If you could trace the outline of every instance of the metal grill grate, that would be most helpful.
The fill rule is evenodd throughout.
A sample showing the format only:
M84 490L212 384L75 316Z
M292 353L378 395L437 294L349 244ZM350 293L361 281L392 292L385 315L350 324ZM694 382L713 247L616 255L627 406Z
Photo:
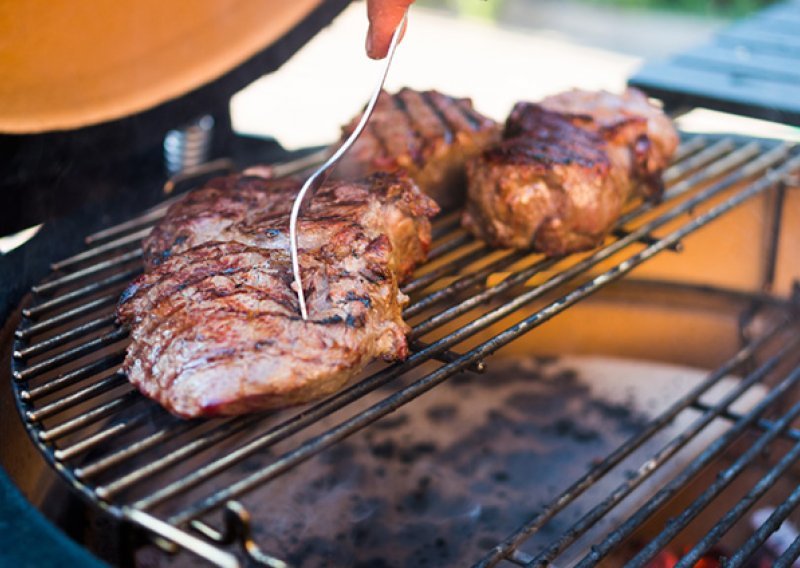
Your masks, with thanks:
M221 565L233 563L235 557L221 548L236 536L248 540L247 515L235 499L264 484L412 400L462 370L482 371L482 359L661 253L681 250L681 240L754 196L780 187L786 176L800 169L800 155L791 145L726 137L693 137L686 140L665 177L668 189L662 204L640 204L627 211L604 246L588 253L549 259L517 252L492 251L460 230L456 214L434 224L435 244L430 260L404 289L413 299L404 316L412 323L413 353L406 361L380 368L330 398L302 410L225 419L185 421L173 417L135 392L118 369L126 348L127 332L114 324L114 304L125 284L142 271L140 240L165 213L168 202L125 223L87 237L88 250L54 264L52 278L32 288L16 336L12 365L17 400L26 427L44 455L82 495L111 513ZM747 428L763 431L750 450L632 561L642 566L693 518L759 452L777 437L800 440L800 433L790 428L800 404L771 421L761 416L800 380L800 368L791 369L762 402L740 417L729 406L752 385L771 377L789 359L797 366L798 329L787 301L761 294L758 299L781 315L772 329L747 343L738 353L634 437L601 462L489 554L479 565L488 566L504 561L533 566L546 566L716 417L727 419L735 424L633 516L590 551L580 565L596 565ZM702 418L647 462L630 478L546 549L535 554L524 552L526 540L686 407L702 411ZM726 374L744 367L756 352L778 343L777 352L743 379L734 392L712 407L703 406L699 398ZM266 467L240 476L222 489L214 484L217 476L257 453L278 448L277 457ZM742 562L791 511L800 496L797 490L737 555ZM742 500L686 557L693 558L704 551L742 514L747 502ZM764 483L782 474L800 453L799 443L770 471ZM359 408L364 396L379 389L391 389L377 404ZM224 510L225 530L212 528L207 514ZM251 544L246 548L253 559L280 565ZM503 328L488 339L477 335L498 323ZM335 426L318 429L322 418L335 419ZM671 233L658 237L653 233L669 223ZM798 541L786 553L789 559L800 553ZM409 371L419 368L416 379L400 381ZM508 274L498 282L489 277L498 273Z

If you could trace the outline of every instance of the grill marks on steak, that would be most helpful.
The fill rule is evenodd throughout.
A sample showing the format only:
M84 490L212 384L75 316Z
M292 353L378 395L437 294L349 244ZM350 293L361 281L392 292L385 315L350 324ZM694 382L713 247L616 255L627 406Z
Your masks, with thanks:
M541 104L545 109L570 115L573 121L583 128L596 132L615 149L624 148L630 160L630 174L639 192L648 197L658 197L663 193L662 172L668 165L679 144L679 136L672 122L661 109L651 104L644 93L634 88L628 88L623 94L617 95L603 91L597 92L576 89L545 98Z
M366 183L334 183L321 189L300 226L301 263L311 321L301 320L293 285L287 238L289 209L299 184L236 176L217 179L173 206L145 243L148 270L125 291L118 307L118 319L131 328L131 343L123 366L133 384L176 414L186 417L241 413L305 402L335 391L374 358L393 360L407 357L406 326L400 315L407 298L399 291L398 281L426 256L431 241L429 217L437 211L434 203L418 191L410 181L380 174Z
M658 197L662 193L661 174L678 145L678 137L668 118L637 91L630 89L622 97L603 92L572 91L547 99L540 104L518 102L506 122L503 140L468 163L468 203L463 218L463 225L474 234L495 246L531 249L554 256L591 248L601 243L619 217L626 202L635 195Z
M147 268L154 268L173 255L210 240L231 240L224 235L228 229L236 230L239 225L256 215L265 220L288 214L298 189L297 180L270 180L254 176L231 176L212 179L206 186L189 193L182 199L169 208L168 213L143 242L145 264ZM275 238L277 248L285 245L278 240L279 230L265 225L263 237L265 242Z
M354 178L380 171L405 171L425 193L431 196L445 209L462 204L464 193L464 163L470 157L476 155L499 136L498 124L474 111L470 100L450 97L435 91L420 92L405 88L393 95L382 91L366 128L337 168L335 175L344 178ZM343 140L353 131L360 120L360 115L343 128Z
M539 107L531 107L527 116L532 135L511 138L484 152L479 159L468 164L469 200L463 225L493 245L523 249L530 248L555 255L593 246L619 212L627 194L627 185L616 188L614 165L604 149L602 139L590 132L580 129L561 116Z
M289 250L289 212L300 185L297 180L274 180L253 176L232 176L212 180L203 188L193 192L170 208L168 213L143 243L146 267L155 267L169 257L211 240L240 242L264 249ZM338 182L328 184L317 193L298 224L300 249L320 249L332 239L343 238L345 227L387 234L393 248L389 266L401 280L407 277L416 265L424 261L430 244L429 218L439 211L436 204L426 197L408 180L385 174L375 174L364 182Z

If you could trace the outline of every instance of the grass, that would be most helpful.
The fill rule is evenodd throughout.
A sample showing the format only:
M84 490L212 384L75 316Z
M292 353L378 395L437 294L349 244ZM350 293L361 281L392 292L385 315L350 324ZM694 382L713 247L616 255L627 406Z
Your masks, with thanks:
M589 3L598 4L609 4L626 7L650 9L731 17L740 17L762 8L772 3L772 0L583 0Z
M642 9L650 9L654 10L736 18L741 17L775 2L775 0L581 0L587 3L594 4L603 4ZM447 8L465 14L476 16L490 17L500 9L501 5L510 0L419 0L419 4L440 8ZM519 1L535 2L537 0L514 0Z

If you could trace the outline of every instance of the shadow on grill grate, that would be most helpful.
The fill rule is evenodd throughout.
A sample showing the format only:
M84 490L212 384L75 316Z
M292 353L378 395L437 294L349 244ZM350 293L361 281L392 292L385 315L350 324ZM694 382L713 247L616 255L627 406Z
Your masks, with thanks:
M603 248L566 258L549 258L516 252L490 250L461 230L455 213L435 223L435 244L430 260L403 289L413 298L404 315L412 326L413 353L404 363L371 367L371 372L334 396L303 409L229 419L179 421L134 391L117 369L124 355L128 333L115 325L113 310L123 286L142 271L140 240L165 213L168 202L125 223L87 237L88 250L54 264L52 278L32 288L16 338L12 366L19 407L28 430L48 460L89 500L113 514L223 566L236 560L223 546L236 538L248 542L247 512L236 500L293 469L464 370L483 372L483 359L663 252L680 252L683 239L753 197L771 190L782 196L783 179L800 168L800 156L793 146L771 142L699 136L686 139L665 178L668 188L662 204L642 203L628 210ZM800 441L800 433L791 427L800 405L773 411L800 379L797 357L800 338L790 301L763 294L740 294L742 300L757 300L768 326L745 343L741 350L593 466L591 470L543 506L478 564L487 567L504 561L541 567L556 559L712 422L721 418L733 424L651 498L592 547L578 565L589 566L602 561L747 430L762 432L736 462L632 558L632 565L644 566L776 438ZM540 551L526 552L526 541L672 421L685 408L698 411L697 421L670 439L625 480ZM759 485L690 550L683 565L689 566L715 543L800 455L800 442L773 466ZM734 557L733 565L741 565L792 510L800 497L796 490ZM763 399L741 416L730 408L751 386L764 383L771 387ZM736 371L744 377L727 395L710 405L701 402L706 391ZM264 556L251 542L247 552L253 559L280 565L280 561ZM226 529L213 529L209 515L224 511ZM786 567L800 554L800 541L786 551ZM240 467L254 456L270 457L256 468ZM753 368L753 356L767 353L766 361Z

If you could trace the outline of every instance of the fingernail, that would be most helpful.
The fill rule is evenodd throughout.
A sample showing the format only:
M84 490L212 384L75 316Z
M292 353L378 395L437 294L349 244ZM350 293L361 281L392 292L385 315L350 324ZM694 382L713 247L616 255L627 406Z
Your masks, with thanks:
M368 56L373 58L373 41L372 28L370 27L367 34L365 48Z

